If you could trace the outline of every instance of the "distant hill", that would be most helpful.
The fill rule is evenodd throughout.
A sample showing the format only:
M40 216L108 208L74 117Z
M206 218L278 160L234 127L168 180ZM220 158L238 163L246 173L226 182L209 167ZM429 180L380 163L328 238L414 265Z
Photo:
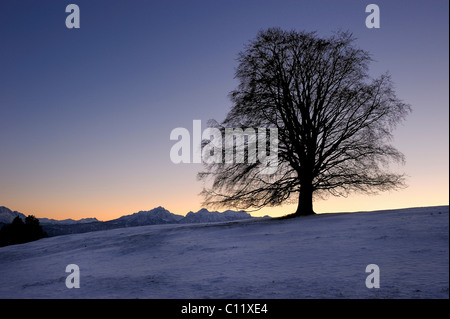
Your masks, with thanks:
M68 225L80 223L88 223L93 222L97 222L99 221L95 218L84 218L79 220L67 219L63 220L59 220L44 218L39 218L40 223L43 224L51 224Z
M140 211L134 214L126 215L110 221L99 221L95 218L86 218L78 220L69 219L59 220L44 218L39 218L40 223L48 236L54 236L104 230L127 227L143 226L147 225L174 224L208 223L232 221L255 218L244 211L236 211L228 210L223 212L213 211L209 211L204 208L196 212L190 212L185 216L173 214L161 206L148 211ZM2 206L0 212L0 225L11 223L16 216L20 216L23 220L26 216L18 212L14 212L7 208Z

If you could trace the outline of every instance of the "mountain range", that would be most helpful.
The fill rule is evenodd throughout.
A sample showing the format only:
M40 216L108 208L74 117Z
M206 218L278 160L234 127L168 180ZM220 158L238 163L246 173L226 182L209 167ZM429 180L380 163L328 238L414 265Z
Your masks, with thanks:
M223 212L213 211L209 211L205 208L201 209L197 212L190 211L186 216L178 215L172 213L161 206L148 211L142 211L107 221L99 221L95 218L86 218L79 220L65 219L67 220L59 220L44 218L39 218L40 223L48 236L55 236L68 234L81 233L118 228L139 226L161 224L177 224L200 223L225 222L230 221L256 218L243 211L236 211L228 210ZM13 211L3 206L0 206L0 228L5 224L11 223L14 218L18 216L25 220L25 215L16 211Z

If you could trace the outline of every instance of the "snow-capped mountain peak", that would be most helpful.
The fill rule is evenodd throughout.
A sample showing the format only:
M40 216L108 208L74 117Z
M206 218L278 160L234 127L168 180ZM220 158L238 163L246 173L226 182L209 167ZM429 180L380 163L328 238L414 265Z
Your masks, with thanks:
M18 215L23 220L25 220L25 215L19 212L10 210L9 208L2 206L0 206L0 224L7 224L11 223Z
M126 215L119 218L111 221L122 224L125 226L134 226L152 224L156 224L175 223L183 217L178 215L173 214L164 208L160 206L148 211L140 211L136 213L130 215Z
M201 208L198 212L195 213L191 211L183 219L178 222L183 223L197 223L218 222L222 222L236 220L249 219L253 217L251 215L243 211L236 211L228 210L223 212L213 211L209 211L205 208Z

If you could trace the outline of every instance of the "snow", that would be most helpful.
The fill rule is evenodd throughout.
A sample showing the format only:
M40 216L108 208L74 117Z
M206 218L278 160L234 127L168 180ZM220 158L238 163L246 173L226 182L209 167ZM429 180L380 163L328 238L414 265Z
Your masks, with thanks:
M257 298L449 298L449 206L353 213L326 214L283 220L262 219L222 223L200 224L150 225L52 237L29 243L0 248L0 298ZM77 264L80 270L80 288L67 289L65 282L68 275L65 271L68 264ZM380 270L380 288L367 289L365 282L368 275L365 270L368 264L377 264Z

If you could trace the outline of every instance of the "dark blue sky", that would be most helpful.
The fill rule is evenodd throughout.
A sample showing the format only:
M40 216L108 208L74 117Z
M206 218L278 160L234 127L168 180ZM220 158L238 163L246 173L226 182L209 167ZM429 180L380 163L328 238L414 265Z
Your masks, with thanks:
M398 96L412 105L413 113L397 131L394 143L407 157L407 166L399 168L410 176L408 190L374 197L360 196L347 199L333 199L315 204L319 212L448 204L448 67L449 8L447 0L419 1L316 1L308 0L286 1L188 1L38 1L0 1L0 205L42 217L77 218L92 216L107 219L161 205L174 212L182 214L199 209L201 199L198 195L202 186L194 177L201 166L192 164L176 165L170 161L169 152L174 142L169 140L170 131L178 126L192 130L192 121L199 118L205 124L211 117L222 121L231 105L226 95L237 85L234 75L237 55L246 42L254 38L258 30L276 26L288 29L314 31L327 36L336 30L349 30L358 38L357 45L372 53L376 62L370 66L374 77L389 70L396 85ZM381 15L381 29L368 29L365 25L365 6L370 3L379 4ZM80 6L81 29L67 29L65 8L70 2ZM264 210L262 214L285 214L286 207L279 210Z

